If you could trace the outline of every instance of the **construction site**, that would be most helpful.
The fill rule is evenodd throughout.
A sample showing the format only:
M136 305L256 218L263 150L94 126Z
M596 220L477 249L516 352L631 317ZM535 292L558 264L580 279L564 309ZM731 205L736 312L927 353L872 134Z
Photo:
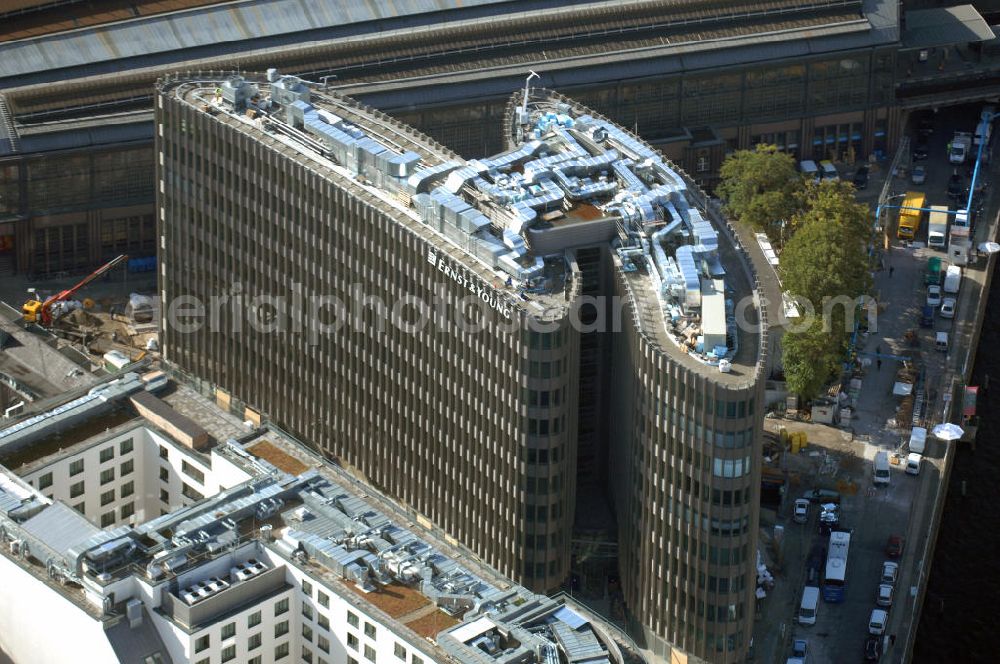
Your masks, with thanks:
M159 303L155 298L155 273L150 266L121 255L87 275L64 276L43 282L31 282L24 278L6 278L0 288L0 415L5 420L33 410L35 406L64 391L92 384L99 377L144 359L157 359L159 349L157 333Z

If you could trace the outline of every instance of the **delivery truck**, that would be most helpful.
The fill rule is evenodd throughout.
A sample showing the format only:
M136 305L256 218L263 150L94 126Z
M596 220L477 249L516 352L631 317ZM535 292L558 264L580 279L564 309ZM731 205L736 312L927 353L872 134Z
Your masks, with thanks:
M949 208L946 206L937 205L931 206L928 218L928 239L927 243L930 248L942 251L946 250L948 236Z
M903 203L899 212L899 217L897 231L897 237L901 240L913 241L916 237L919 230L923 212L920 208L924 208L925 198L925 194L921 192L911 192L906 193Z

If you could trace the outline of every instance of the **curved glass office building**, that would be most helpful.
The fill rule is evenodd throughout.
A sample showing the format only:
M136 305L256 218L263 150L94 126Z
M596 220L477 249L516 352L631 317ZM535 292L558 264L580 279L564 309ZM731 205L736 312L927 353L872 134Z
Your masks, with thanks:
M178 371L192 376L221 403L252 421L262 414L409 508L415 521L443 531L499 570L536 591L556 590L570 575L574 528L598 497L613 506L624 607L633 633L659 658L677 653L710 661L742 661L752 623L766 316L754 265L737 236L686 177L632 133L554 93L535 89L512 97L503 128L509 147L498 155L466 160L417 131L351 99L272 70L266 76L200 75L160 80L156 104L157 176L164 358Z

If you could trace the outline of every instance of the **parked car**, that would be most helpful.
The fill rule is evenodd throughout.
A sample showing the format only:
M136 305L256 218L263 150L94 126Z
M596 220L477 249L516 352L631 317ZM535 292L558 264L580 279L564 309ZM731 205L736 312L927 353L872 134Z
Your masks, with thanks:
M931 116L920 118L918 125L918 136L925 138L933 134L933 120Z
M927 160L929 152L927 141L923 139L919 139L915 144L912 151L912 158L915 160Z
M807 578L806 585L819 585L822 571L825 565L827 550L820 543L814 544L807 559Z
M947 187L947 193L949 198L953 199L957 199L961 198L966 189L964 177L961 174L954 172L949 179Z
M955 314L956 302L955 298L944 298L941 305L940 314L942 318L950 319L954 318Z
M904 548L905 541L903 537L899 535L890 535L887 540L885 550L885 554L890 558L901 558Z
M927 287L926 304L931 307L939 307L942 301L941 285L932 284Z
M840 524L840 512L839 505L832 503L822 503L818 519L819 532L822 534L827 534L832 530L837 528Z
M867 188L869 180L869 168L866 164L857 169L853 177L853 183L856 189L862 190Z
M887 584L895 584L898 577L898 563L890 561L883 562L880 583Z
M839 503L841 499L839 492L827 489L815 489L805 493L802 497L813 503Z
M876 597L876 602L877 606L887 608L892 606L893 598L894 586L889 584L880 584L878 587Z
M831 160L824 160L819 163L819 168L822 175L822 181L840 181L839 173Z
M800 498L795 500L794 506L793 519L794 522L803 524L808 522L810 503L808 499Z
M869 625L869 634L876 636L881 636L884 634L888 617L888 613L882 609L873 609L870 616Z
M925 328L934 326L934 314L935 308L928 304L922 307L920 319L920 326Z
M866 661L875 662L879 661L882 653L882 638L877 636L869 636L866 640L864 646L864 656Z
M924 166L918 165L913 168L911 172L911 181L913 184L920 185L924 184L926 181L926 170Z

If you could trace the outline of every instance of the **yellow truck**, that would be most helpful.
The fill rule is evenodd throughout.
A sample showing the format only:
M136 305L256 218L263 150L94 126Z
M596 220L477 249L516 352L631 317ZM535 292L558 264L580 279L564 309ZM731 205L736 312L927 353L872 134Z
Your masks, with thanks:
M902 240L911 241L915 240L920 228L923 211L916 209L906 209L909 208L923 208L925 203L925 194L920 192L907 192L900 210L899 215L897 234L898 239Z

